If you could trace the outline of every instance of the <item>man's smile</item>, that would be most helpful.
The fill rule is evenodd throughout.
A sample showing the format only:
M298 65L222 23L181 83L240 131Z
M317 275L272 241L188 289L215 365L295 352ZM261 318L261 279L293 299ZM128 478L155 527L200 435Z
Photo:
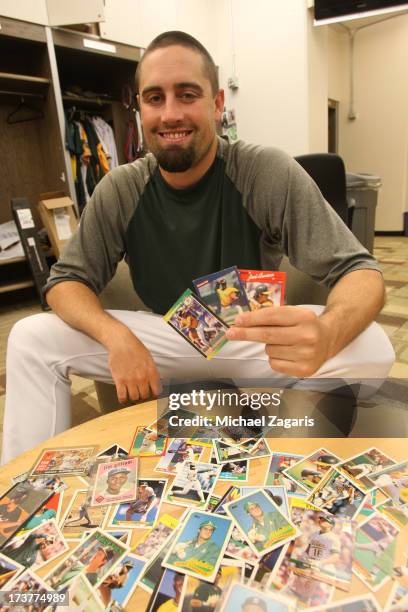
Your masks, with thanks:
M192 134L193 130L188 130L185 129L181 130L172 130L158 131L159 136L165 140L169 142L175 143L179 143L183 141Z

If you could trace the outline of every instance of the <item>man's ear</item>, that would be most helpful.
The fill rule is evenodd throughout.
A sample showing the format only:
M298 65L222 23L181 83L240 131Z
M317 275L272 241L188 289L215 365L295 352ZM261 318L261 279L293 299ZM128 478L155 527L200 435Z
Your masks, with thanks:
M215 97L215 118L217 122L221 120L222 114L224 110L224 104L225 98L223 89L220 89L217 93Z

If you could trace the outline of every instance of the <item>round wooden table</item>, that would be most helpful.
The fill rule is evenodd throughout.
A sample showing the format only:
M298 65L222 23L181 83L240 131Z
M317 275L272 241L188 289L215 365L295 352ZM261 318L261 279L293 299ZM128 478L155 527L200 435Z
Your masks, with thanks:
M30 469L43 448L89 445L97 446L101 450L114 443L118 443L127 450L130 446L137 426L148 425L157 418L157 408L155 400L135 406L115 411L61 433L20 456L0 469L0 491L3 492L11 487L11 478ZM306 455L322 446L345 459L374 445L397 461L407 460L407 438L293 438L268 438L271 451L292 452ZM270 457L250 460L248 484L263 486ZM146 609L150 596L146 591L138 587L127 605L128 610L140 612ZM358 578L353 575L351 589L349 593L336 590L333 601L345 599L349 597L366 593L368 590ZM406 564L404 553L408 548L408 525L400 533L396 556L396 565ZM152 470L158 462L158 458L142 458L140 462L139 477L144 478L160 476ZM62 516L76 488L83 488L83 484L74 477L69 477L70 488L64 493ZM380 609L384 609L393 581L389 581L385 586L375 593ZM161 514L167 513L177 517L181 516L185 508L163 503L161 509ZM214 494L221 495L234 483L226 481L216 483ZM133 548L147 531L143 529L133 529L131 547ZM37 572L41 576L46 575L60 560L60 557ZM209 460L210 449L206 449L202 460ZM72 548L78 543L73 541Z

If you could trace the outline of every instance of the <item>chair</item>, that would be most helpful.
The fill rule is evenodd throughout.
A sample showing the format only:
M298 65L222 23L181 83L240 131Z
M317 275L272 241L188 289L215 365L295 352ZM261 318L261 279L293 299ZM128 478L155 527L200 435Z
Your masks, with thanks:
M348 207L346 195L346 175L344 163L341 157L335 154L329 153L314 153L295 157L295 159L313 179L319 188L327 202L330 204L346 225L348 225Z

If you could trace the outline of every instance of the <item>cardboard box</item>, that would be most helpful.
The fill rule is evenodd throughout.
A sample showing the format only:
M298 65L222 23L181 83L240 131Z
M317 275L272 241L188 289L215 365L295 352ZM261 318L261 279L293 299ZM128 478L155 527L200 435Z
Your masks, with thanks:
M38 206L39 213L44 226L46 229L56 258L58 258L62 249L71 237L78 225L74 204L70 198L61 192L42 194Z

